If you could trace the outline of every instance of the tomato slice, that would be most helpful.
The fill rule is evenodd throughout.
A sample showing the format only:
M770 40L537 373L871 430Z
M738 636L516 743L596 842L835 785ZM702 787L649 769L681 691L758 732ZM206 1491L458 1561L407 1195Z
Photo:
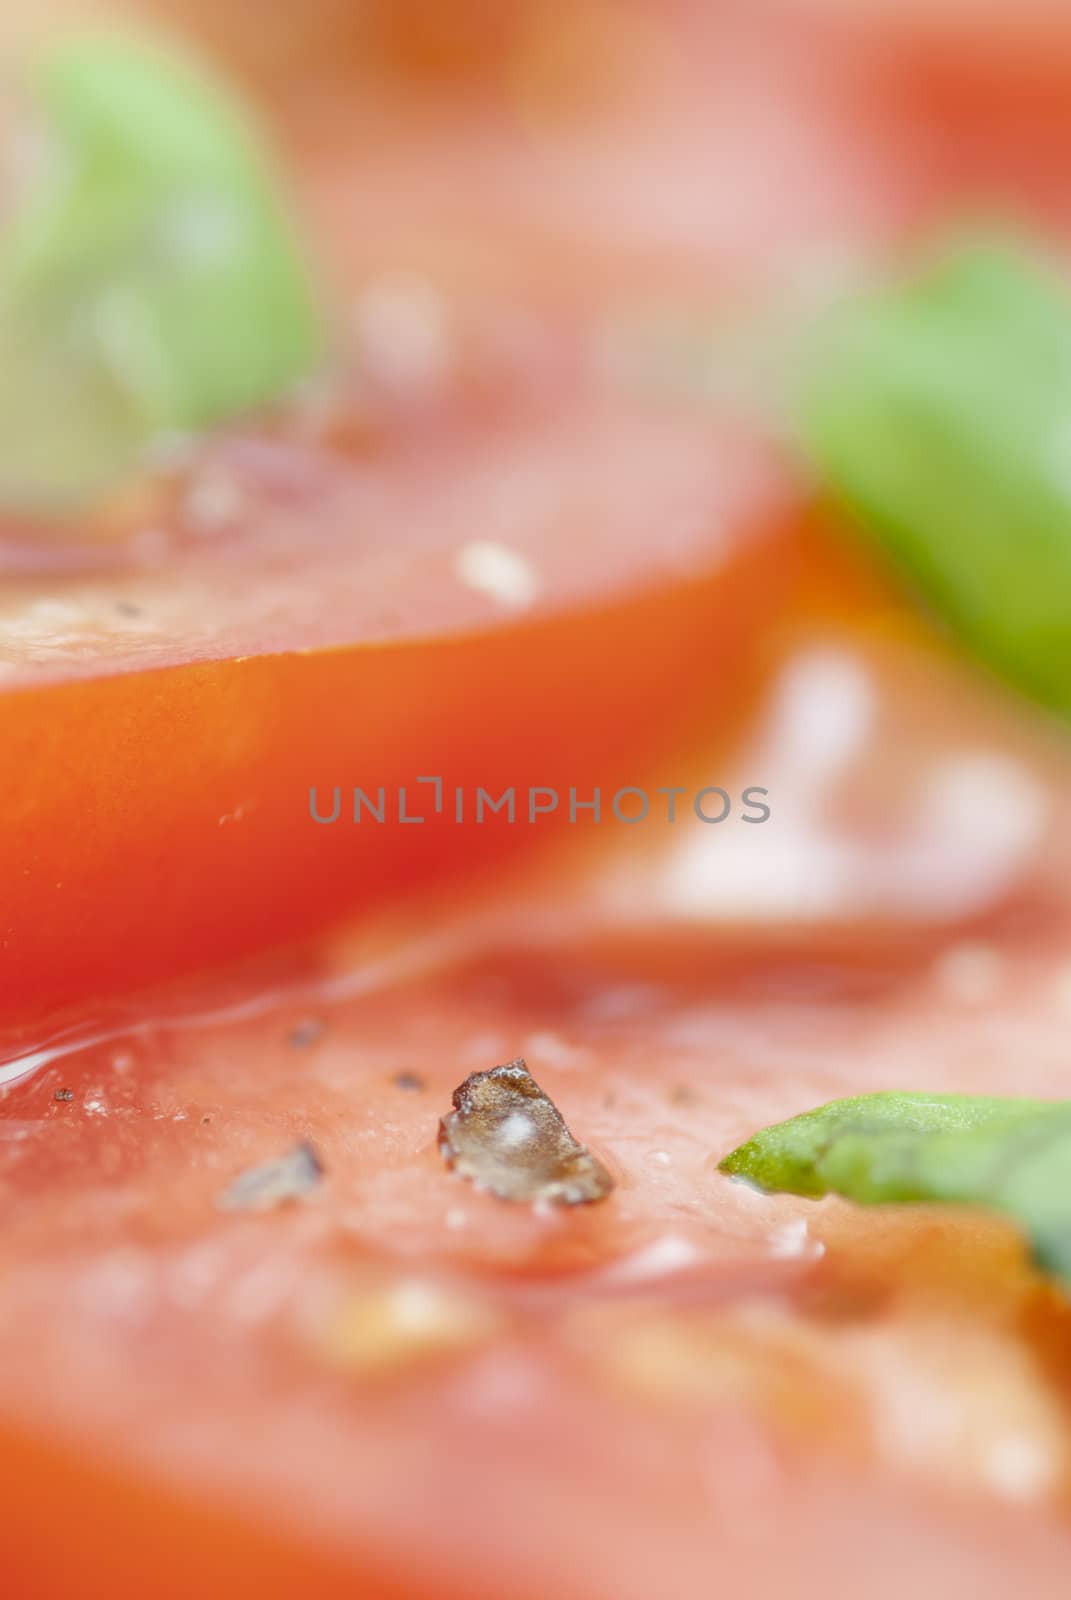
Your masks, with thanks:
M695 329L722 295L756 279L771 304L816 251L894 233L917 208L926 178L869 113L839 53L819 69L732 6L709 27L685 8L666 23L639 6L628 24L585 7L583 61L608 28L625 50L599 104L570 107L530 64L557 60L550 33L561 23L516 7L517 72L501 59L479 89L421 99L403 64L371 95L321 88L314 72L280 102L305 208L350 304L355 365L286 419L208 442L182 464L128 488L93 519L92 538L60 545L8 525L0 545L0 738L7 776L0 804L0 1029L34 1025L47 1012L308 932L335 916L458 869L486 866L536 836L495 823L318 827L309 820L309 790L399 789L436 775L449 787L609 788L726 718L747 684L743 648L774 616L794 575L801 493L753 430L605 379L605 338L671 306ZM429 20L420 4L396 21L403 37ZM722 95L703 76L715 60Z
M176 1594L218 1583L221 1561L246 1593L351 1585L373 1594L641 1596L654 1570L674 1596L709 1594L710 1574L772 1596L799 1570L825 1570L833 1547L845 1588L869 1569L872 1592L892 1595L884 1558L928 1591L954 1567L972 1595L1005 1595L1013 1573L1038 1596L1059 1593L1069 1549L1061 1509L1071 1466L1071 1438L1058 1396L1066 1379L1067 1307L1027 1268L1019 1241L996 1221L923 1211L859 1215L842 1204L761 1198L718 1175L716 1158L754 1127L835 1095L888 1086L1049 1094L1061 1086L1068 938L1052 933L1028 951L1008 927L987 930L998 990L986 1007L948 985L949 949L939 941L674 939L649 929L631 942L559 930L551 955L526 941L510 905L477 949L408 924L374 959L261 969L138 1000L107 1037L66 1050L6 1094L0 1131L5 1226L0 1244L0 1457L6 1505L0 1551L16 1594L60 1595L76 1551L110 1592ZM436 1127L462 1077L518 1053L618 1181L604 1203L561 1211L495 1201L447 1170L436 1148ZM257 1214L216 1208L236 1176L311 1140L325 1175L302 1200Z
M214 449L213 464L255 504L233 536L177 544L164 568L12 579L2 592L8 689L0 698L0 733L6 773L0 816L4 974L0 1019L32 1020L47 1009L304 933L336 914L465 864L488 863L548 831L492 816L473 821L474 790L551 786L566 794L625 781L700 722L710 730L742 688L744 645L790 586L798 528L793 492L761 446L701 421L584 404L391 452L367 462L302 460L306 491L295 504L263 497L275 481L248 439ZM352 822L353 786L390 797L383 823ZM310 789L327 817L336 785L347 800L336 827L311 820ZM436 817L417 779L441 776L446 802ZM456 787L469 790L466 818L456 822ZM401 822L401 806L430 820L421 827Z

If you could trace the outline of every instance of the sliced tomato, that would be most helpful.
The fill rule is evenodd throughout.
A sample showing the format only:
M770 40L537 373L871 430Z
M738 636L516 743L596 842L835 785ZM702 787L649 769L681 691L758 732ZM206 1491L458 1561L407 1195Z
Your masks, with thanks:
M717 1158L754 1127L838 1094L887 1087L1063 1094L1067 936L1023 942L998 924L987 931L995 988L986 1006L949 983L949 950L936 940L781 943L644 934L631 943L559 929L550 954L526 941L507 905L478 947L412 922L360 963L323 953L310 969L284 965L138 999L105 1037L69 1043L3 1099L0 1348L0 1556L14 1595L67 1595L74 1561L112 1594L339 1592L623 1600L649 1594L652 1575L679 1600L709 1593L711 1578L759 1596L827 1590L834 1551L838 1591L894 1596L907 1576L922 1591L997 1598L1018 1584L1054 1600L1065 1584L1071 1435L1063 1406L1069 1310L1031 1270L1012 1231L977 1215L856 1213L841 1204L762 1198L718 1175ZM617 1183L602 1204L559 1210L501 1203L447 1170L435 1145L438 1120L464 1076L519 1053ZM315 1147L324 1176L304 1198L257 1214L217 1209L236 1177L305 1140Z
M917 216L930 176L869 109L841 46L820 60L789 47L775 17L630 8L628 21L586 5L580 22L513 7L474 85L425 98L403 42L432 24L420 3L371 25L392 64L378 94L340 93L311 71L280 102L302 201L336 279L341 362L355 342L355 372L278 423L209 442L179 466L123 490L72 546L8 524L0 544L0 739L7 774L0 804L0 1027L33 1024L52 1009L307 932L340 913L461 868L485 865L540 835L504 825L400 824L395 797L429 775L455 787L610 788L726 718L745 681L743 646L769 625L791 581L799 534L799 490L755 435L698 405L667 407L665 393L608 375L614 343L669 311L699 338L720 298L757 285L758 302L774 305L822 254L871 246ZM606 95L575 105L554 88L557 30L574 42L579 86L609 31L622 47ZM355 784L393 797L393 822L320 828L309 817L309 793L351 796ZM350 25L328 5L322 39Z
M213 448L199 482L245 501L236 526L198 540L184 520L199 481L185 478L164 527L177 529L165 566L108 570L11 579L2 589L3 657L9 688L0 698L5 780L0 806L3 966L0 1017L30 1019L55 1006L303 933L335 914L465 864L487 863L565 822L568 790L625 782L690 728L715 726L744 682L742 649L790 584L797 526L792 494L762 448L703 423L583 404L505 424L446 427L446 434L355 459L246 439ZM472 815L476 788L518 790L522 821ZM563 797L557 818L532 828L523 817L528 785L555 786ZM353 823L353 787L386 798L384 821ZM326 817L339 790L339 823L320 827L311 819L311 789ZM437 816L423 776L443 779L443 811ZM469 792L464 822L456 822L455 788ZM404 824L402 806L428 823Z
M757 431L607 378L603 356L611 285L628 317L688 281L693 306L717 299L729 212L722 210L691 261L691 202L711 185L693 150L683 193L634 240L621 202L613 228L591 206L618 193L632 157L599 155L600 134L545 144L481 99L469 112L414 123L405 97L319 96L313 79L283 101L300 196L334 274L339 376L282 419L211 441L101 507L72 540L6 524L0 545L0 741L8 777L0 808L0 1028L35 1027L42 1015L187 968L304 934L330 918L457 869L484 866L561 825L459 824L442 813L415 827L399 821L400 790L420 814L418 779L441 776L445 791L540 786L581 794L631 781L665 752L724 723L747 689L745 648L777 611L794 579L801 492ZM350 823L353 786L389 796L384 824ZM652 193L688 142L682 122L645 174ZM326 829L310 820L310 791L330 802L339 787L347 819ZM759 224L735 256L736 270L766 253L768 232ZM747 184L768 217L767 164ZM751 98L733 132L734 148L748 142Z
M721 722L746 641L784 591L797 547L794 496L752 441L562 385L555 342L538 341L548 389L486 379L428 403L347 411L325 448L261 435L219 442L144 503L112 507L121 543L59 550L9 537L0 733L8 760L0 822L4 1015L23 1035L1 1102L0 1563L16 1596L65 1597L83 1573L115 1596L231 1593L595 1600L704 1596L716 1585L757 1595L1063 1595L1068 1564L1067 1306L1026 1267L1020 1241L992 1220L761 1199L718 1176L717 1157L755 1127L837 1094L890 1086L1064 1095L1068 932L1022 910L948 947L935 936L716 937L687 894L688 847L657 902L629 875L601 879L604 897L522 894L470 922L429 898L434 877L500 858L527 834L494 822L316 826L308 789L454 784L608 786ZM564 148L553 161L504 158L491 193L528 174L516 211L457 249L466 339L484 340L481 293L519 273L533 299L586 316L606 291L697 295L720 233L737 240L738 187L689 253L693 196L715 180L700 160L674 194L672 239L646 214L638 248L609 247L588 280L586 213L626 168L590 150L570 199L554 187L570 165ZM462 1077L519 1053L618 1181L606 1202L581 1210L512 1207L476 1192L441 1163L435 1129ZM883 185L792 185L797 120L764 145L765 115L734 121L736 153L755 145L760 189L736 262L864 211L890 225ZM783 701L804 776L840 751L847 790L819 795L841 841L897 828L902 766L866 764L856 679L844 718ZM134 983L288 938L401 889L422 897L389 932L146 995ZM404 160L409 195L396 215L359 196L338 257L371 274L441 259L441 219L425 252L415 223L428 185ZM254 1216L217 1209L236 1177L308 1140L325 1170L302 1200ZM392 288L383 380L435 377L441 333L418 285L415 301ZM798 839L805 871L836 870L823 833ZM864 863L854 915L888 912ZM816 168L844 131L834 116L806 147ZM541 188L557 221L528 229L528 198ZM338 203L341 163L323 171L325 215ZM506 547L490 561L458 557L472 543Z

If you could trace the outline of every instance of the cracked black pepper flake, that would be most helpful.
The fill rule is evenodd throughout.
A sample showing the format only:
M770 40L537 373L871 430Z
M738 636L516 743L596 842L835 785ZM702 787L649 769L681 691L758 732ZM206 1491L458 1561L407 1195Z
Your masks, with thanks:
M410 1071L400 1071L393 1076L392 1081L396 1087L403 1090L416 1092L424 1090L425 1081L417 1074Z
M302 1142L280 1157L249 1169L239 1175L217 1199L217 1206L224 1210L247 1211L264 1211L302 1197L313 1190L323 1178L324 1168L314 1147L309 1142Z
M73 1091L69 1088L62 1088L55 1091L54 1096L54 1100L58 1102L68 1102L73 1101L74 1096Z
M440 1121L439 1144L445 1161L455 1172L505 1200L573 1205L604 1200L615 1184L607 1168L573 1137L555 1105L533 1079L523 1058L469 1076L453 1093L454 1110Z

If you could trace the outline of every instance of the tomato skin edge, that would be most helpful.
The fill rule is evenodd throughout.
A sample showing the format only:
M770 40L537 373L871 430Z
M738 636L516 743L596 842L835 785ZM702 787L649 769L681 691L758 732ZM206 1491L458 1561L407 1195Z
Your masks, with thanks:
M0 699L0 742L8 775L0 801L0 1028L34 1024L56 1010L289 940L433 882L485 869L532 846L569 821L562 814L536 827L485 815L483 826L457 824L450 811L411 827L391 815L399 789L407 787L407 810L432 810L415 779L441 774L446 791L545 785L584 792L637 781L649 764L712 728L746 689L748 644L786 601L797 574L798 524L786 516L737 540L721 567L599 606L459 636L209 662L13 691ZM328 797L336 784L347 797L355 785L390 796L386 821L317 827L310 818L310 789Z

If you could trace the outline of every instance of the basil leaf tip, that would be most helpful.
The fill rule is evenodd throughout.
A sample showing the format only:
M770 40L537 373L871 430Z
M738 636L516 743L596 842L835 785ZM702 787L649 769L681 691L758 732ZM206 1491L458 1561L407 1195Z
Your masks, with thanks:
M835 1101L761 1131L721 1160L720 1170L763 1189L816 1197L833 1193L865 1205L905 1202L942 1203L989 1208L1008 1217L1021 1227L1036 1264L1071 1289L1071 1102L894 1092L884 1092Z
M61 39L37 63L30 86L43 125L48 159L0 235L0 505L46 512L76 507L111 486L160 435L192 431L277 399L315 366L322 346L316 295L256 132L228 92L196 65L155 45L107 33Z
M900 283L858 297L826 318L805 364L798 395L799 433L824 489L899 563L932 606L979 658L1040 701L1071 715L1071 294L1055 269L1032 247L1010 238L976 232L953 241L926 268Z

